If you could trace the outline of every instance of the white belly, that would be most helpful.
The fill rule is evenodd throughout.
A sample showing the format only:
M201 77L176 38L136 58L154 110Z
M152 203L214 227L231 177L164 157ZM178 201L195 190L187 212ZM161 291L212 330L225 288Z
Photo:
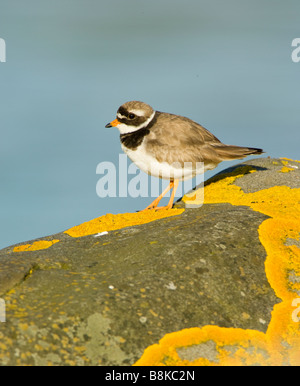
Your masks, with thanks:
M198 174L203 174L206 170L214 168L217 165L207 165L205 167L203 162L197 162L196 166L188 162L184 164L184 167L178 163L170 164L166 162L158 162L152 155L148 154L145 150L143 142L136 150L131 150L121 145L123 150L134 163L143 171L153 176L165 179L173 179L186 180L192 178Z

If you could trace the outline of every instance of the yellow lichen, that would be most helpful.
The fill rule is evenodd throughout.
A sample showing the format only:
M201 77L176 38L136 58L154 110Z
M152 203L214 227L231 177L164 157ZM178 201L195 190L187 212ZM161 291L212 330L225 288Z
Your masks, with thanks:
M158 343L147 348L141 358L135 365L252 365L258 364L263 365L300 365L300 322L293 320L292 314L295 309L292 301L300 296L300 250L296 244L299 239L300 231L300 189L292 189L286 186L278 186L252 193L244 193L241 188L233 184L236 179L251 171L251 167L247 166L236 170L222 179L216 178L214 182L205 187L205 203L230 203L234 205L245 205L270 217L261 224L258 230L260 240L267 253L265 268L267 279L278 297L282 299L282 302L274 306L271 321L265 334L254 330L243 330L235 328L223 328L216 326L205 326L201 328L193 328L167 334ZM192 361L181 359L177 351L180 348L200 345L209 341L215 342L217 355L213 362L203 358ZM295 239L295 245L287 244L287 239ZM191 198L184 196L183 201L188 203ZM297 280L289 279L292 273ZM193 199L192 204L198 204ZM195 196L201 197L201 194Z
M299 160L295 160L284 157L281 157L281 160L291 161L294 162L300 163L300 161ZM282 163L283 162L285 161L282 161Z
M41 241L36 241L31 244L25 244L14 247L13 252L14 252L33 251L46 249L50 247L54 244L60 241L61 240L53 240L49 241L43 240L39 240Z
M126 227L148 223L153 221L167 217L181 214L185 209L172 209L170 210L150 210L143 212L130 213L118 214L108 214L103 216L84 223L69 229L64 232L73 237L80 237L100 233L105 231L109 231L121 229Z
M286 166L283 166L281 170L279 171L283 173L288 173L288 172L296 170L294 168L290 168Z

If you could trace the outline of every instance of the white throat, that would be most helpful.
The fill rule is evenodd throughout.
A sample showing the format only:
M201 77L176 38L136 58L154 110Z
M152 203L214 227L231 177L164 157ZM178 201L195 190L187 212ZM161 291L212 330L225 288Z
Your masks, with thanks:
M143 123L139 126L125 125L127 124L121 123L116 126L119 130L121 135L122 134L126 134L134 132L145 127L151 122L154 117L155 113L155 111L153 111L153 112L149 118Z

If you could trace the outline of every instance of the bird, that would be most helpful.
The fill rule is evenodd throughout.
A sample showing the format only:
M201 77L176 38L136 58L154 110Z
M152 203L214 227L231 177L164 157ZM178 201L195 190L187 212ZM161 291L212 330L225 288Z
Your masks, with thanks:
M230 145L225 144L200 124L184 116L154 110L149 104L139 101L130 101L121 105L117 110L116 119L107 124L106 128L117 127L120 133L121 148L128 157L143 171L153 176L169 180L169 184L165 190L149 205L143 210L172 209L176 190L180 181L192 178L198 174L213 169L222 161L240 159L255 154L262 154L263 150L259 148ZM170 189L172 192L167 206L157 206Z

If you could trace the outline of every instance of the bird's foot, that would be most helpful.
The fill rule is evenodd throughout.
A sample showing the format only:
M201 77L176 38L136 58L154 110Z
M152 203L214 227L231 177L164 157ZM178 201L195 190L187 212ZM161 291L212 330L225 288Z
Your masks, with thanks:
M160 206L162 207L155 206L151 204L149 206L139 212L144 212L150 210L163 210L172 209L173 205L173 203L171 204L169 204L165 206Z
M145 209L141 210L141 212L153 209L157 209L158 208L157 206L161 199L161 197L159 197L153 201L150 205L148 205Z

